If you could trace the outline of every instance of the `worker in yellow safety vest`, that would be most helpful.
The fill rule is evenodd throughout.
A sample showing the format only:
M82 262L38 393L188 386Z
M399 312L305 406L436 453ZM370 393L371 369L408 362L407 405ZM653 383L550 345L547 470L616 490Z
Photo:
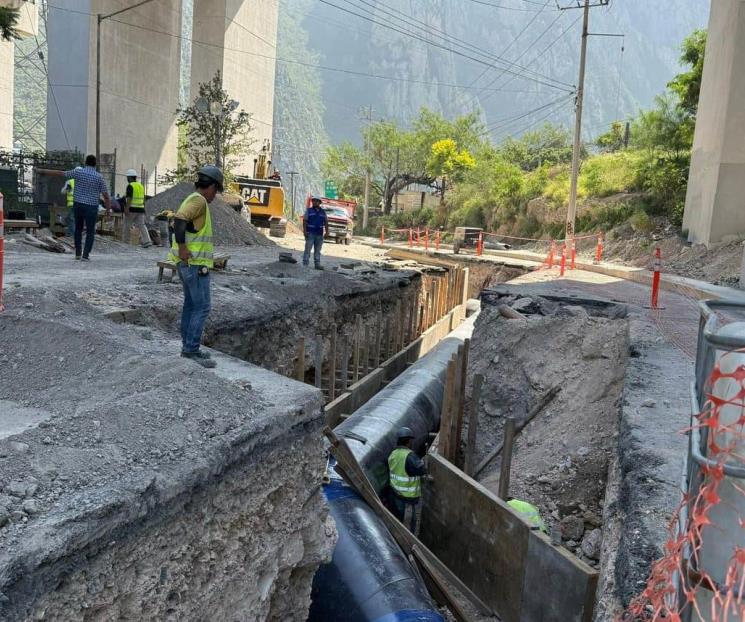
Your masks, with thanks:
M204 166L199 169L195 189L181 204L174 218L174 240L168 257L169 261L176 264L179 277L183 284L184 298L181 317L182 357L191 359L204 367L212 368L217 365L210 357L209 353L199 350L203 329L211 307L210 284L210 272L213 267L213 244L212 223L209 205L214 199L217 193L223 191L223 173L217 166Z
M66 230L68 237L73 237L74 233L74 226L75 222L74 215L74 195L75 179L69 179L65 183L61 192L65 196L66 206L68 209L66 220ZM76 166L76 170L80 168Z
M140 235L140 241L143 248L147 248L152 245L146 224L145 199L145 189L142 183L137 181L137 173L134 169L130 169L126 172L128 184L126 190L126 200L124 208L125 216L124 221L124 241L128 243L130 239L131 232L131 228L133 224L138 228Z
M547 528L540 515L540 513L537 507L528 502L512 498L509 498L507 504L529 523L531 528L539 530L547 534L548 532Z
M416 533L417 516L417 508L421 495L421 477L426 474L426 467L424 463L411 448L415 436L409 427L402 427L397 433L397 446L391 453L388 459L390 490L391 488L391 503L394 514L412 533Z

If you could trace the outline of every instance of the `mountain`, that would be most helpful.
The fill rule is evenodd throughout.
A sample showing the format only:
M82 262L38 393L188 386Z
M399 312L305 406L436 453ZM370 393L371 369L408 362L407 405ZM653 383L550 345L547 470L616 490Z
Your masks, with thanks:
M288 88L308 106L323 108L322 127L315 118L310 133L327 134L332 143L347 139L359 142L360 108L372 106L375 118L395 119L404 126L423 105L449 116L479 110L495 141L547 121L570 124L573 117L573 90L578 78L582 10L557 10L557 0L315 0L281 0L281 6L291 12L292 37L280 31L278 56L285 61L314 61L321 69L302 68L314 92L320 93L320 102L309 102L316 96L301 97L297 85L279 79L277 97L278 115L287 117L288 94L282 91ZM611 0L610 5L591 9L590 33L623 34L623 37L591 36L588 47L585 111L585 139L601 133L613 120L628 118L651 103L678 70L679 47L683 39L695 29L707 27L709 0L668 0L665 4L648 0ZM278 62L278 75L288 71L289 62ZM295 137L285 134L286 142L302 141L302 132ZM575 0L558 0L562 6L577 4Z

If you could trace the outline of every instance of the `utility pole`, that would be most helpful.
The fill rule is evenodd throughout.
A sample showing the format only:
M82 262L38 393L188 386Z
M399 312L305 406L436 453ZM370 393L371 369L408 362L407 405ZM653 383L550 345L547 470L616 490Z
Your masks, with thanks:
M294 181L294 177L300 173L296 171L289 171L288 173L291 179L291 203L292 217L294 218L296 214L295 211L295 194Z
M97 42L96 49L96 100L95 123L95 154L98 163L100 156L100 110L101 88L101 23L105 20L153 1L154 0L143 0L131 6L106 14L97 13L97 27L96 38Z
M583 9L583 22L581 46L579 74L575 109L576 113L569 200L566 224L566 237L570 244L574 242L578 180L580 164L582 120L584 97L584 89L587 53L587 42L589 35L589 16L590 8L607 5L610 0L597 0L593 3L589 0L584 0L582 4L578 0L576 6L558 7L562 10L567 10L579 8ZM602 36L623 36L621 35L609 35L603 34Z
M369 163L366 163L365 184L364 195L363 216L362 229L366 229L368 225L369 203L369 198L371 178L371 173ZM374 111L371 106L359 108L359 118L372 124ZM369 157L369 146L367 138L365 136L365 146L364 148L366 157Z
M579 73L578 87L577 91L575 128L569 198L565 237L573 244L575 226L577 191L581 149L581 137L585 74L590 2L590 0L584 0L584 10Z

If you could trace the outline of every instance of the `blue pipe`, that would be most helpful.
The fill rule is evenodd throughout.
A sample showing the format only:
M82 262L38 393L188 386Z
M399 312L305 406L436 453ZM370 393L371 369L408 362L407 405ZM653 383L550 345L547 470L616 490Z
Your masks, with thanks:
M432 601L423 582L381 520L355 491L344 483L331 464L329 470L330 482L322 487L339 535L331 562L320 567L313 580L309 622L445 622ZM396 445L398 428L405 426L410 427L416 435L415 446L420 449L424 444L428 434L438 429L448 363L472 328L472 321L467 321L464 325L393 381L334 430L338 436L343 436L363 469L379 493L386 487L388 478L387 457Z

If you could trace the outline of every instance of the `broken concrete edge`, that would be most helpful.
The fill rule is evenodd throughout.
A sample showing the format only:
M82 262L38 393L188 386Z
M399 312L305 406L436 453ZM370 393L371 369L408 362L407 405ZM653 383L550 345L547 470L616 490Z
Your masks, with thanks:
M253 386L264 384L272 389L273 404L266 404L261 417L248 420L244 426L205 446L200 460L172 465L159 471L123 475L118 486L100 486L78 492L38 521L30 537L24 539L16 550L0 554L0 606L5 599L3 595L23 584L36 584L30 590L37 595L53 587L68 570L69 559L87 548L105 547L157 514L184 494L211 483L214 479L247 459L259 449L298 433L319 433L323 422L321 393L314 388L218 352L212 352L218 363L216 374L228 381L249 380Z
M598 597L599 605L596 620L614 619L646 586L651 564L663 555L665 543L669 536L669 525L683 498L680 482L688 444L684 431L690 423L688 387L693 374L693 364L682 357L674 345L656 339L655 327L638 317L632 317L630 323L630 343L632 354L628 361L620 414L618 451L616 459L611 462L604 511L604 525L603 560ZM661 399L660 387L665 387L665 399ZM606 556L608 551L615 551L614 557Z

